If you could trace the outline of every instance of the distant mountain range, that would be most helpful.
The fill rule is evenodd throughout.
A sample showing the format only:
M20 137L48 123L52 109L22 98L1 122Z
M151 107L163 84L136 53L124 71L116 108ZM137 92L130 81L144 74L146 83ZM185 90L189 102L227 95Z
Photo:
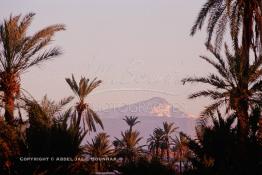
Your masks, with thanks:
M190 117L188 115L169 103L168 101L159 97L155 97L150 99L142 101L128 105L125 105L120 107L107 109L102 111L98 111L97 113L100 117L104 125L104 131L99 128L97 132L105 132L110 135L112 140L116 137L120 137L121 131L125 131L128 127L123 118L126 116L137 116L139 121L142 121L133 128L138 130L143 138L141 142L142 144L146 144L146 140L156 127L162 127L162 123L166 121L169 122L174 122L177 127L179 127L177 132L182 131L192 136L194 135L195 122L195 118ZM87 137L90 138L96 134L94 133Z
M157 97L156 97L151 98L151 99L131 104L115 108L107 109L102 111L96 112L103 118L123 118L124 116L128 116L149 117L167 117L186 118L190 118L188 115L176 108L163 98Z

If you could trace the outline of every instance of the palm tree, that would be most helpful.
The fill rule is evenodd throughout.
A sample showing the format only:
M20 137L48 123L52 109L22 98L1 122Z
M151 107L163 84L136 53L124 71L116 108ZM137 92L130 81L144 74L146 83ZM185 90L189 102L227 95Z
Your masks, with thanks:
M127 123L130 128L129 131L132 132L132 130L133 126L134 126L139 123L141 122L137 120L138 118L139 117L129 116L125 116L125 118L123 120Z
M129 130L126 131L121 133L122 138L120 139L116 138L117 141L114 142L117 142L119 144L118 147L119 150L116 152L118 152L118 156L123 157L124 161L124 163L129 162L135 161L135 159L139 157L143 151L142 148L144 146L140 146L139 143L141 141L142 137L140 137L140 133L138 131L134 131L130 132Z
M262 9L261 0L207 0L200 12L195 23L192 28L191 35L194 35L197 29L201 29L207 17L208 17L208 21L207 28L208 35L207 44L209 45L211 40L214 33L216 34L215 43L216 49L220 50L219 49L222 43L224 34L228 23L230 27L230 33L233 40L233 46L235 50L240 49L238 58L240 62L239 66L243 76L238 80L239 86L244 92L248 92L249 88L249 83L252 78L249 74L251 69L250 62L250 49L261 53L262 35L262 15L261 13ZM246 139L248 131L248 112L249 108L248 99L248 95L242 95L239 101L240 106L237 114L241 124L239 125L241 129L239 131L240 139L244 143ZM240 48L238 41L240 37L242 37L242 43Z
M45 96L44 99L39 103L35 101L27 100L26 103L26 109L28 114L29 122L29 126L26 131L26 143L28 144L29 154L37 156L56 156L71 157L80 156L83 152L81 144L87 132L82 131L77 123L70 122L71 118L73 118L74 113L72 113L70 109L65 112L61 112L62 108L68 103L70 98L66 98L62 100L58 103L51 101Z
M175 159L179 161L179 173L182 174L182 163L183 161L185 167L185 163L190 157L190 153L189 149L187 145L188 144L187 139L183 136L184 135L180 133L178 138L177 135L174 140L173 138L173 142L175 146L173 147L174 155Z
M95 137L91 142L87 142L87 144L85 147L86 152L89 156L98 158L107 157L111 156L113 152L112 151L110 142L109 138L110 136L105 133L98 133ZM103 165L101 161L98 161L96 165L95 166L96 171L103 171Z
M235 114L231 115L225 119L223 119L219 111L217 111L217 116L214 115L210 116L211 120L211 125L207 124L210 122L203 122L199 123L196 127L196 133L197 139L192 139L184 133L180 133L185 140L185 142L188 147L193 153L193 157L189 157L189 161L190 160L195 170L200 174L232 174L237 173L235 167L233 169L232 166L239 165L240 161L236 159L237 153L235 150L238 145L236 141L236 136L235 131L233 127L233 124L236 118Z
M153 156L159 157L159 148L160 150L162 143L163 145L163 137L164 133L163 129L159 128L155 128L153 132L153 135L150 135L148 139L147 140L148 146L150 151L153 152Z
M216 34L215 45L218 49L222 43L224 34L225 36L226 29L229 24L231 34L235 41L242 31L242 40L243 52L246 53L242 55L247 59L249 58L248 54L251 47L253 38L259 40L262 44L262 23L261 19L262 15L261 13L262 9L262 5L260 0L251 0L247 1L241 0L208 0L203 6L199 13L197 18L191 30L191 35L194 35L196 33L197 29L201 29L207 17L207 31L208 35L207 40L207 44L209 45L211 41L214 34Z
M49 117L50 118L54 117L58 117L60 116L62 111L63 111L63 108L73 100L73 97L71 96L61 99L59 102L54 101L48 98L46 94L41 101L39 105L40 105L43 110Z
M111 145L110 142L109 138L110 136L105 133L98 133L95 137L91 142L87 142L86 149L86 153L91 156L94 157L107 157L111 155L112 153Z
M93 111L85 101L88 95L96 88L102 83L102 81L95 78L93 80L83 77L80 80L78 84L72 74L72 78L66 78L66 81L71 89L77 97L78 101L75 106L77 114L77 124L80 124L81 120L83 121L84 130L87 124L89 131L96 131L96 128L95 123L99 124L102 128L103 130L103 124L101 120L97 114Z
M247 103L249 107L257 104L261 104L261 96L262 82L260 78L262 74L262 55L255 56L255 60L251 63L250 68L248 73L249 77L248 82L248 89L242 86L241 83L245 74L241 68L239 49L236 50L234 54L230 53L229 49L225 45L225 54L226 58L224 59L209 45L208 49L212 54L216 60L216 61L204 56L201 56L201 58L213 66L216 70L217 74L212 73L205 77L192 77L183 79L182 81L184 84L188 82L193 83L203 83L209 85L210 89L207 89L194 93L188 97L191 99L202 97L208 97L214 101L213 103L205 108L201 115L205 117L210 115L219 108L225 105L228 112L231 110L235 111L238 118L239 135L241 140L246 140L248 133L248 119L248 115L243 115L243 104ZM254 55L258 55L255 52ZM244 99L245 103L242 103Z
M163 141L166 146L167 152L167 158L169 161L170 157L170 149L172 137L172 134L174 134L178 128L179 127L174 127L174 123L173 122L169 123L167 122L163 122Z
M14 118L15 100L18 96L20 92L21 87L20 82L20 75L30 68L34 66L39 65L46 61L51 59L61 54L60 48L55 47L44 50L50 43L53 39L54 34L59 31L65 30L65 25L55 25L49 26L37 32L33 36L28 36L27 32L35 14L34 13L30 13L22 17L21 15L15 16L10 16L10 18L4 20L0 27L0 89L3 93L3 101L5 105L5 119L8 123L12 124Z

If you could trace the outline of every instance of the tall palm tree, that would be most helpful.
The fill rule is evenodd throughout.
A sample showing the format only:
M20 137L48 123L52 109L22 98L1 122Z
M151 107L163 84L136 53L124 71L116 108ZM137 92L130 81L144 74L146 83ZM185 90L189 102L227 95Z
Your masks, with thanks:
M89 94L102 83L102 81L95 78L93 80L83 77L80 80L78 84L72 74L72 78L66 78L66 81L71 89L77 97L78 101L75 106L77 114L77 122L79 125L82 119L84 128L84 130L87 124L87 128L90 131L96 131L96 128L95 123L99 124L103 129L103 124L101 120L97 114L89 107L88 103L86 103L86 99Z
M225 105L228 111L232 110L235 111L238 118L239 133L241 140L245 140L248 134L248 123L249 117L243 114L243 100L247 101L248 107L250 107L256 104L261 104L261 95L262 83L261 79L262 71L262 55L258 55L254 52L255 58L251 64L248 73L249 77L248 82L248 89L247 89L241 85L242 80L245 74L241 68L240 53L239 55L240 49L237 49L232 55L226 45L225 50L225 59L219 54L209 45L208 49L216 60L216 61L204 56L201 56L201 58L210 64L216 69L217 73L212 73L205 77L192 77L183 79L182 82L185 83L189 82L192 83L203 83L209 85L210 89L207 89L194 93L188 97L191 99L202 97L208 97L215 102L208 106L202 112L202 116L208 116L218 109L221 106Z
M170 148L171 144L172 136L176 131L179 128L174 126L175 124L173 122L169 123L167 122L163 122L163 141L166 146L167 152L167 158L169 161L170 157Z
M208 35L207 44L209 45L211 40L214 33L216 34L215 42L215 46L219 49L223 41L223 38L228 22L230 27L230 33L232 37L233 45L234 49L236 50L240 49L238 58L240 62L239 66L243 76L238 80L239 86L243 91L248 92L249 88L249 83L252 78L249 74L251 69L250 62L250 51L251 49L261 53L262 51L261 47L262 43L262 9L261 0L207 0L200 12L194 25L191 30L191 34L194 35L197 29L201 29L207 17L208 19L207 29ZM240 125L241 129L239 130L240 134L240 139L243 143L246 140L248 128L248 109L249 111L248 96L243 94L238 100L240 101L239 105L240 105L237 116L241 120ZM241 38L241 48L238 43L239 38Z
M4 20L0 25L0 89L3 93L3 99L5 106L5 112L4 116L6 121L11 124L14 119L15 100L18 96L20 92L20 75L32 67L41 64L44 62L61 54L60 48L55 47L47 49L49 50L44 50L50 43L53 39L54 34L59 31L65 30L65 25L52 25L42 29L31 36L27 35L28 30L31 23L35 14L34 13L30 13L22 17L21 15L13 16L12 15L7 19Z
M209 45L211 41L214 34L216 35L215 42L215 46L219 48L222 43L228 24L229 24L231 34L233 38L237 38L242 31L242 40L243 52L247 52L244 55L245 59L248 59L249 56L245 55L250 52L249 51L253 38L262 41L262 21L261 19L262 15L261 13L262 9L261 0L251 0L247 1L243 0L207 0L207 2L203 5L193 26L191 30L191 35L194 35L198 29L202 29L204 22L207 21L207 31L208 35L207 42Z
M87 145L85 146L85 150L88 155L92 157L100 158L104 157L108 157L112 155L113 151L111 147L110 141L109 138L110 136L105 133L98 133L95 137L91 142L87 142ZM103 171L103 165L101 161L97 161L99 162L96 162L95 167L96 171Z
M123 120L127 123L130 128L129 129L130 132L132 132L133 126L134 126L139 123L141 122L139 120L138 122L138 117L132 116L125 116L125 118Z
M153 152L153 156L159 157L159 151L161 147L161 144L163 144L163 138L164 132L162 128L155 128L153 132L153 135L150 135L148 139L147 138L148 147L151 152Z
M128 130L124 132L121 132L121 139L116 138L117 141L119 145L118 148L120 149L116 152L118 152L118 156L123 157L124 161L124 163L129 162L135 161L135 159L139 157L143 152L142 147L144 146L140 146L139 143L141 141L142 137L140 137L140 133L137 131L133 131L131 132Z
M178 138L178 136L177 135L173 141L173 142L175 146L173 147L174 155L175 159L179 161L179 173L182 174L182 164L183 162L185 166L185 163L190 157L191 156L190 151L187 144L188 144L188 143L187 139L183 136L184 135L180 133Z

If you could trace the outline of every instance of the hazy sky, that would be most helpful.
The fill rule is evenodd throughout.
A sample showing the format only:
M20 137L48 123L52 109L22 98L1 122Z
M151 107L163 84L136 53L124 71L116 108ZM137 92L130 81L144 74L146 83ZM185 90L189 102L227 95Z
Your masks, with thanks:
M203 43L206 37L204 29L193 37L189 36L190 29L204 0L73 0L1 0L0 12L1 20L11 14L23 14L34 11L36 15L31 30L36 31L45 26L61 22L67 26L67 30L57 34L53 43L61 47L64 52L62 56L37 68L32 69L23 75L22 82L23 88L30 92L37 99L41 99L45 94L56 100L72 94L64 79L74 73L78 80L81 75L92 78L97 77L104 82L88 99L96 109L117 106L142 100L157 96L164 98L185 112L197 115L208 99L188 100L187 95L201 87L194 85L182 86L181 79L191 75L203 75L212 70L207 63L200 60L198 56L206 53Z

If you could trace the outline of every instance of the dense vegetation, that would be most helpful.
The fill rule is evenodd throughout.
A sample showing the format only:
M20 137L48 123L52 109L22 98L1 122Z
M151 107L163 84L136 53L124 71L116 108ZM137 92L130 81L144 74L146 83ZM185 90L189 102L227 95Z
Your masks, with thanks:
M181 83L203 83L207 85L205 89L192 94L188 98L209 97L213 102L205 107L195 127L196 135L193 139L184 133L178 133L175 123L164 122L162 126L155 129L149 137L146 145L141 145L141 135L134 127L140 123L138 116L127 116L122 120L128 125L126 130L121 132L120 138L116 138L111 142L107 133L99 133L93 138L87 140L83 138L90 137L88 133L97 131L97 127L103 128L102 120L90 107L86 97L101 84L101 80L82 77L78 82L73 75L65 80L76 97L69 96L58 102L53 101L46 96L39 102L23 91L20 79L21 74L33 67L58 56L62 53L59 48L48 46L53 39L55 33L66 29L64 25L53 25L40 30L31 36L26 35L35 14L11 16L0 24L0 76L1 106L4 110L0 119L0 175L12 175L33 174L37 175L62 174L89 174L102 171L117 171L130 175L160 175L169 174L208 175L261 174L262 168L262 119L261 115L262 87L262 0L208 0L202 7L190 34L194 35L202 26L207 26L207 38L206 47L213 57L200 56L201 58L215 68L216 72L211 73L205 77L190 77L183 79ZM223 37L230 35L230 41L225 42ZM74 98L77 102L73 103Z

